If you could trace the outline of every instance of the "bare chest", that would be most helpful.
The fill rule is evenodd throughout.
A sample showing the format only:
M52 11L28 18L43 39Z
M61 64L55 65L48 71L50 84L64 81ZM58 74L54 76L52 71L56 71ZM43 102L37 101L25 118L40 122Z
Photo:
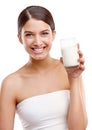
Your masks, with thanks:
M17 102L19 102L29 97L33 97L34 96L43 94L55 91L64 89L68 89L68 81L66 76L63 72L63 74L52 72L54 73L45 74L41 74L33 75L26 77L22 77L21 83L19 89L17 98Z

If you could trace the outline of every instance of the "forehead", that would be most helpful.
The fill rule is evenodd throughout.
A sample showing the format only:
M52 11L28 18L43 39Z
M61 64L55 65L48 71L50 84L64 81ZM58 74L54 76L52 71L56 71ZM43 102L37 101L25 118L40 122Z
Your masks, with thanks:
M24 30L28 30L33 32L38 31L46 30L48 30L46 29L51 30L50 26L48 24L41 20L37 20L33 18L31 18L31 19L27 21L25 25L23 26L22 31Z

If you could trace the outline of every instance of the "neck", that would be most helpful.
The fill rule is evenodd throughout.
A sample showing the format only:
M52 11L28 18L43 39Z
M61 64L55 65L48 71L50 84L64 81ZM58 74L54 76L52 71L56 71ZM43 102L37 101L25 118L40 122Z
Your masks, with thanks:
M28 67L29 66L33 69L37 71L39 71L47 69L51 66L53 59L51 57L47 57L49 58L46 58L42 60L38 60L30 59L28 63Z

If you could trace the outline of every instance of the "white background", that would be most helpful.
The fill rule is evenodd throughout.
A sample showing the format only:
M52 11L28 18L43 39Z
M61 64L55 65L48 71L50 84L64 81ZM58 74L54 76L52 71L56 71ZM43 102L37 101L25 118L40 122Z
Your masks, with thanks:
M28 56L23 47L19 42L17 38L17 18L21 10L27 6L32 5L40 5L44 6L49 9L52 13L56 24L57 37L53 44L53 47L51 51L51 55L56 58L59 58L60 56L59 42L60 38L75 36L80 44L82 50L84 54L85 60L85 64L86 68L84 73L83 74L86 96L86 102L88 117L88 126L87 130L92 130L92 80L92 75L91 77L92 69L92 42L92 5L91 0L2 0L4 1L0 1L0 81L1 83L2 79L10 73L16 70L26 63L28 59ZM16 114L15 122L15 126L14 130L22 130L21 124L19 120L17 115ZM76 117L76 112L75 115Z

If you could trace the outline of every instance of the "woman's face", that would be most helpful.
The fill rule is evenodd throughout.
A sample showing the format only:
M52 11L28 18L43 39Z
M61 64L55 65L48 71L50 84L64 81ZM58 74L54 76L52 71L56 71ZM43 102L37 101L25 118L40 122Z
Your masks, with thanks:
M52 41L54 40L55 35L55 31L52 32L52 31L49 25L46 23L40 20L38 20L31 18L30 20L26 22L27 23L23 26L22 30L21 35L18 36L20 41L24 46L25 49L33 59L38 60L43 59L47 56L49 55L49 51L50 51L52 45Z

